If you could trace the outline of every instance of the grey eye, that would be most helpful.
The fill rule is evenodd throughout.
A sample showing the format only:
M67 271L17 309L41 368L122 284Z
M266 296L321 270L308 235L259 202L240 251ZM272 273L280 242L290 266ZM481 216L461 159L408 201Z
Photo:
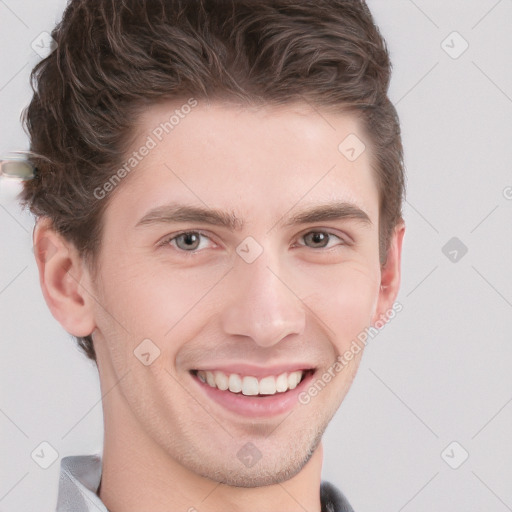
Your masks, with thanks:
M191 232L189 233L183 233L175 237L176 245L181 249L186 251L198 249L197 248L199 244L201 235L198 233ZM183 245L180 245L179 241L183 241Z
M328 243L331 235L327 233L321 232L312 232L307 234L303 237L305 242L309 239L313 243L313 247L317 247L321 248L325 247Z

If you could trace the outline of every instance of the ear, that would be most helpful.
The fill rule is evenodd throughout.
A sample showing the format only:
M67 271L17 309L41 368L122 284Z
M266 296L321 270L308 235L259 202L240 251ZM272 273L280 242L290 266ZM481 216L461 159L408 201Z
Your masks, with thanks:
M401 262L402 244L405 231L405 225L403 221L400 221L395 228L391 237L387 255L386 263L381 266L381 281L377 305L372 320L372 326L378 320L386 317L385 313L392 308L394 302L398 294L401 278Z
M46 302L53 316L69 334L79 337L90 335L95 328L93 313L89 292L83 285L83 281L90 283L89 274L78 252L72 243L66 240L52 228L51 220L45 216L38 219L33 235L34 254L36 258L42 292Z

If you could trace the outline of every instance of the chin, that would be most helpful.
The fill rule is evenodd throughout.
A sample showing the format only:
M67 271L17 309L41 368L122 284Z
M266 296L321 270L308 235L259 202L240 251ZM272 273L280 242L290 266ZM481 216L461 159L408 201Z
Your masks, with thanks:
M299 473L310 460L321 441L325 427L319 431L314 432L313 439L294 439L294 451L283 452L275 451L267 455L263 454L261 459L252 467L246 467L240 462L234 467L230 466L214 469L211 465L206 469L204 465L199 469L188 468L204 477L214 481L231 487L250 488L260 487L280 484L292 478Z

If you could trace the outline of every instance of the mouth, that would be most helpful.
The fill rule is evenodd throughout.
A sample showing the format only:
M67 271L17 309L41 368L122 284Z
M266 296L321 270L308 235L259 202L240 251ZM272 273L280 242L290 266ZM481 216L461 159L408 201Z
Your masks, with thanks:
M229 373L218 370L193 370L189 372L196 384L206 397L226 409L239 415L255 417L268 417L287 412L298 404L298 396L312 378L316 370L312 368L306 368L280 373L276 375L268 375L260 378L250 375L243 375L239 373Z
M261 397L274 395L278 393L285 393L296 388L302 381L307 374L315 370L299 370L291 372L284 372L276 376L267 376L260 379L253 376L245 376L235 373L226 373L219 371L192 370L192 374L203 383L205 383L210 387L236 394L242 394L246 396L256 396Z

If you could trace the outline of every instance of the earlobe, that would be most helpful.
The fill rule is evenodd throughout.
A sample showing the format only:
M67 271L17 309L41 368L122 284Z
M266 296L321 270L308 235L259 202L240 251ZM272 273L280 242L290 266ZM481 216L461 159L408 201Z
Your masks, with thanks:
M95 327L90 301L81 283L87 276L87 272L78 252L71 242L67 241L53 229L49 218L39 218L33 233L33 248L38 268L40 284L44 298L53 316L67 332L73 335L82 337L91 334Z
M402 244L405 231L405 225L402 220L394 229L389 245L386 263L381 268L381 280L378 301L375 313L372 319L372 325L379 319L382 319L387 316L386 312L392 308L399 291L401 279L401 264Z

